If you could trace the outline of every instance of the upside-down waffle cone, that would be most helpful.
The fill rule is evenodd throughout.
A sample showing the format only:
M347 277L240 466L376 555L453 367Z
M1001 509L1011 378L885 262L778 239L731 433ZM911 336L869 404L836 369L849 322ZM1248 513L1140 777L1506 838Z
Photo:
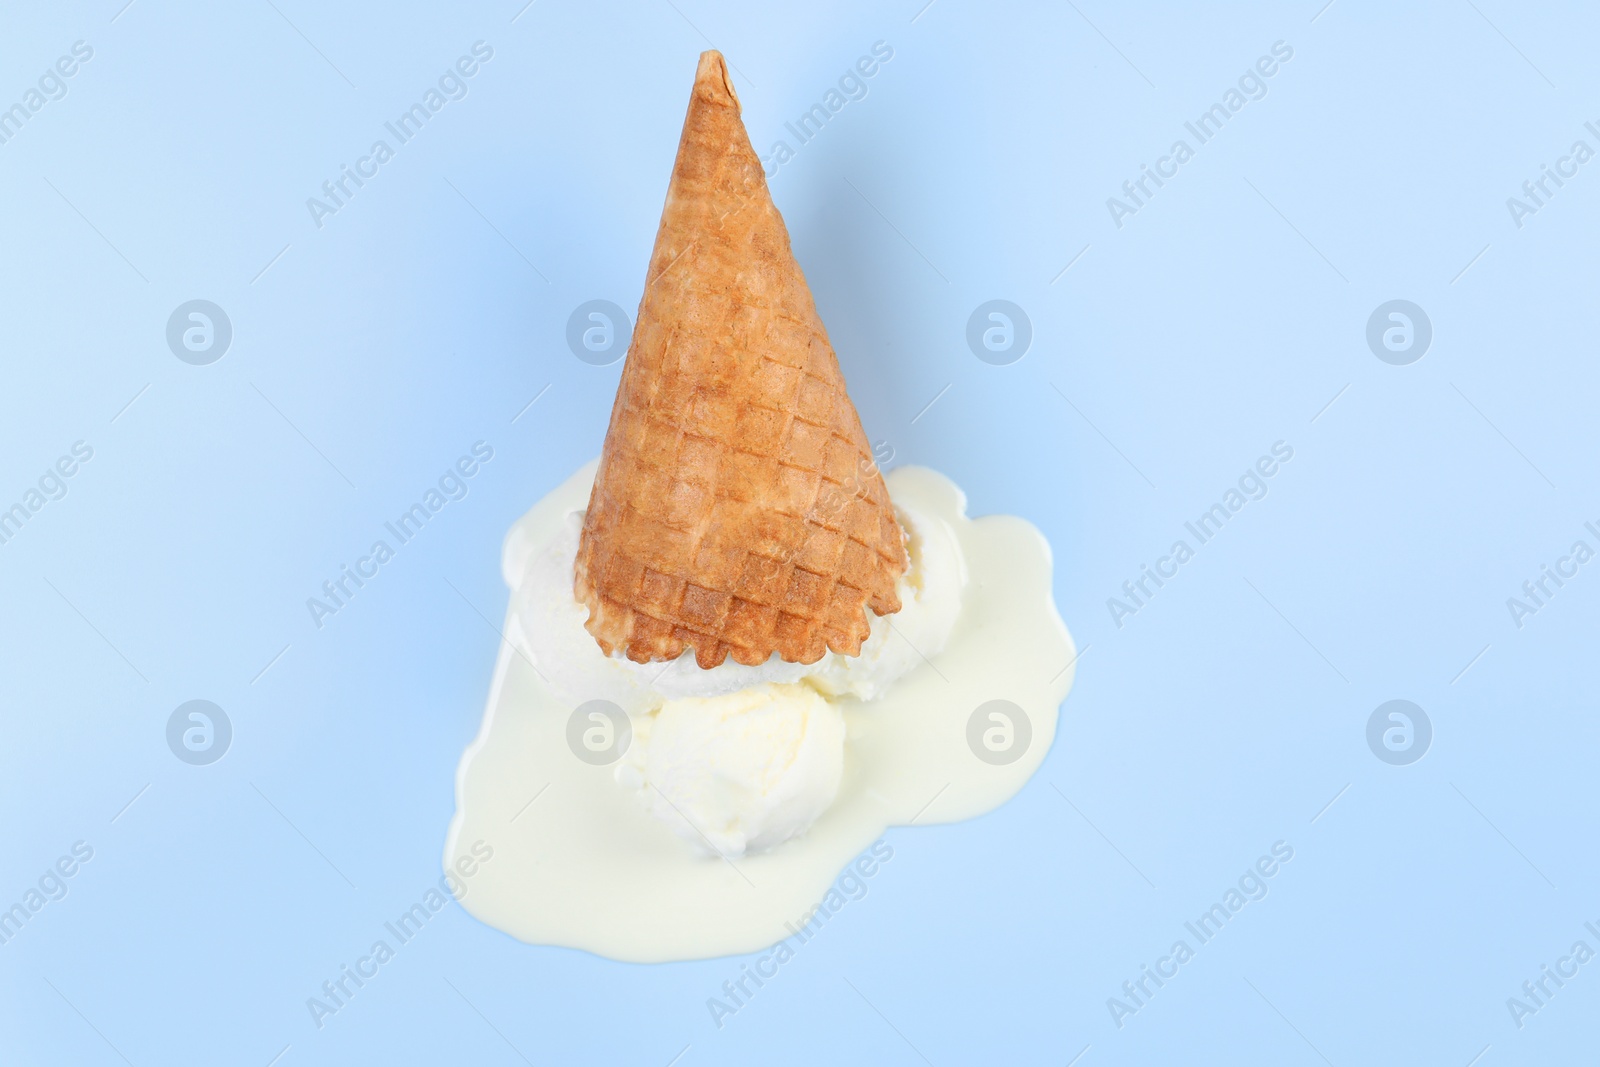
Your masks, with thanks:
M739 103L720 52L702 53L644 290L583 528L575 569L575 596L590 609L587 627L607 655L618 649L635 662L674 659L691 646L702 669L733 659L759 665L776 652L785 660L811 664L831 650L855 656L869 632L868 609L882 616L900 610L896 582L908 565L903 535L837 362L740 117Z

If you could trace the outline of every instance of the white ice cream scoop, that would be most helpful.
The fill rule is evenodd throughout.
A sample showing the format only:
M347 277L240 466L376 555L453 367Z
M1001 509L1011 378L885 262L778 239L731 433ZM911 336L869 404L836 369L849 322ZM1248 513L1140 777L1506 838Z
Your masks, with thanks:
M747 852L771 848L805 831L835 799L843 771L845 726L841 710L805 684L761 684L726 695L666 701L657 712L637 718L634 743L616 772L620 785L637 791L646 807L677 834L706 852L736 858Z

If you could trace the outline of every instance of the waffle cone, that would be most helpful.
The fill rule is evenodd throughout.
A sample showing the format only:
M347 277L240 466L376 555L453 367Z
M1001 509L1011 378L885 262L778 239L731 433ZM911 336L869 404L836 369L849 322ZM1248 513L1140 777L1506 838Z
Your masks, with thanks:
M586 627L608 655L618 650L634 661L668 660L693 647L699 667L763 663L775 652L789 662L814 663L828 650L855 656L869 632L868 609L881 616L900 610L896 584L907 565L905 540L834 354L741 120L739 103L720 52L706 51L700 60L644 290L582 531L575 567L575 594L590 609Z

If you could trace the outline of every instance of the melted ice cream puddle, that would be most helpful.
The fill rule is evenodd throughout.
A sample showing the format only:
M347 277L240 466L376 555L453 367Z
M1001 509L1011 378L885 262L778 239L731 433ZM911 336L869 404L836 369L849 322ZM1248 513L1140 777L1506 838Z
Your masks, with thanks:
M482 727L457 768L457 806L444 854L447 869L479 838L496 848L496 861L461 904L479 919L526 942L581 948L617 960L648 962L702 958L760 950L780 940L822 898L841 869L892 825L950 823L991 811L1017 792L1041 762L1053 739L1058 709L1073 681L1074 645L1052 602L1050 546L1030 523L1007 515L968 520L963 493L946 478L924 468L901 467L885 475L894 502L943 519L960 539L968 574L961 610L946 648L871 701L837 696L849 739L838 797L805 834L767 851L724 860L697 854L615 782L612 766L584 763L568 747L567 728L574 704L555 697L523 655L502 643ZM597 464L592 461L518 520L514 539L533 546L550 543L572 511L585 508ZM1008 700L1026 715L1025 729L985 715L972 722L980 704ZM505 627L509 636L520 627L514 596ZM1019 749L1020 755L983 749L1008 741Z

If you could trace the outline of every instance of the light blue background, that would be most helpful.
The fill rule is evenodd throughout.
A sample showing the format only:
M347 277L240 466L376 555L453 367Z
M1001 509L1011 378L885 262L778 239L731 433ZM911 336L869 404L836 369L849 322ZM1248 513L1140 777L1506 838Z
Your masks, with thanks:
M1505 1002L1600 920L1593 702L1600 564L1592 563L1519 631L1504 602L1599 520L1595 296L1600 163L1591 163L1519 230L1504 203L1600 118L1592 12L1477 0L1404 11L1365 0L1132 11L1109 3L709 3L704 0L348 5L98 0L70 5L8 5L0 38L0 105L9 105L80 38L95 56L1 151L0 499L8 506L80 438L95 456L1 551L0 900L9 905L79 839L95 856L0 953L0 1059L9 1064L669 1063L1013 1063L1492 1064L1577 1062L1600 1034L1600 962L1592 962L1519 1030ZM891 831L895 857L852 905L720 1031L705 1006L740 960L638 967L516 942L451 906L319 1032L304 1003L436 880L458 757L479 726L504 603L497 548L514 518L598 451L620 366L586 366L564 344L567 315L590 298L636 307L698 51L724 50L760 153L878 39L895 57L771 182L871 437L961 483L976 514L1011 512L1038 523L1056 550L1056 602L1085 653L1048 760L1013 802L968 824ZM478 439L496 454L454 502L319 632L304 603ZM1296 850L1271 887L1119 1030L1105 1004L1277 840ZM1295 457L1145 608L1118 629L1105 603L1279 439ZM304 203L480 38L495 57L320 231ZM1294 59L1120 231L1104 203L1281 39ZM1035 340L1020 363L990 367L964 346L966 316L992 297L1025 307ZM193 697L224 706L236 733L220 763L192 768L165 747L166 717ZM220 363L190 367L165 346L168 314L194 297L225 307L236 335ZM1393 697L1425 707L1436 737L1420 763L1390 767L1366 747L1367 716ZM1390 367L1365 346L1368 314L1394 297L1421 304L1436 334L1420 363Z

